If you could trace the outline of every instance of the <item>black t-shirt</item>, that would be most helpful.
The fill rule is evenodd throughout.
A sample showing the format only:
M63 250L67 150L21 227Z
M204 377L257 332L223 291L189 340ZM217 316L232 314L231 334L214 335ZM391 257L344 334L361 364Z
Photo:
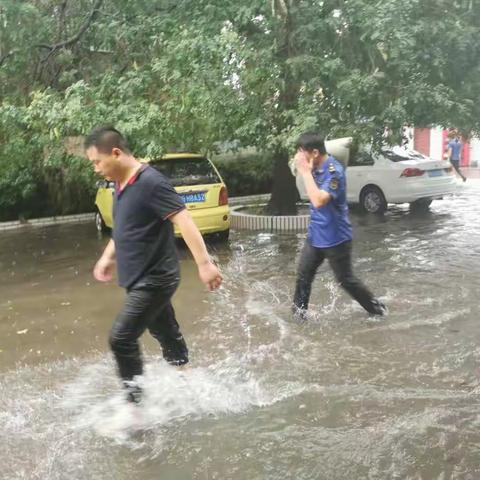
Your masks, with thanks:
M145 166L123 189L114 193L113 217L114 221L113 238L115 245L119 285L128 289L139 283L160 286L179 280L179 265L175 243L173 225L168 218L173 214L185 208L184 202L165 176L150 166Z

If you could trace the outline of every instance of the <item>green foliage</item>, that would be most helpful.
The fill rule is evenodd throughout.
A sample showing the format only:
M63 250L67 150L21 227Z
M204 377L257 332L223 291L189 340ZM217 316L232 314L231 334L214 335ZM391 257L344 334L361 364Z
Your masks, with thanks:
M86 208L92 192L87 163L67 156L61 146L65 137L83 135L99 124L114 124L128 136L138 156L154 156L173 150L212 152L217 143L234 140L271 153L279 164L287 160L295 138L304 130L316 129L331 137L349 135L369 140L387 124L395 131L405 124L454 126L466 132L480 132L480 63L480 3L469 0L411 0L407 2L355 0L248 0L158 0L154 1L102 0L3 0L0 9L0 185L0 214L3 218L40 211L68 212ZM282 185L277 195L286 195ZM249 182L238 182L239 189Z
M0 108L0 220L8 220L24 217L72 213L92 210L93 206L94 181L92 169L84 158L67 155L63 142L65 131L61 129L62 124L58 119L65 115L60 103L56 103L52 95L36 93L28 107L19 107L4 103Z
M61 215L92 211L94 210L94 201L96 190L95 183L95 177L92 169L87 166L84 158L71 155L66 155L63 149L59 149L55 152L51 152L44 164L43 173L46 186L46 193L55 213Z
M37 180L38 170L32 161L38 153L35 142L30 141L27 131L27 127L24 120L25 116L25 108L4 104L0 109L0 219L6 220L15 219L28 210L30 206L34 205L37 198L39 187Z
M270 153L252 153L254 154L244 155L237 154L216 156L213 160L228 188L229 196L240 196L267 193L271 193L272 179L272 167L273 161Z

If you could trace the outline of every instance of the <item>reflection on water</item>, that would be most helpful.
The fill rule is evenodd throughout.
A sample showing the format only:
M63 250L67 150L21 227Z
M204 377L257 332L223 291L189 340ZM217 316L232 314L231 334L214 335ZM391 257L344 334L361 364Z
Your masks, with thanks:
M214 295L204 291L197 278L194 264L182 249L182 283L174 302L192 354L191 366L181 371L165 364L153 339L143 336L146 357L145 406L139 411L123 404L113 363L106 344L108 330L124 295L115 285L99 285L91 279L91 269L106 241L95 236L93 224L7 233L0 237L1 296L0 351L2 377L0 381L2 474L9 479L198 479L338 479L435 478L480 479L480 389L476 373L480 359L476 295L480 288L480 214L477 190L468 189L449 201L434 202L431 213L413 215L404 207L395 207L382 218L352 214L355 234L355 265L357 273L391 308L386 320L369 320L359 306L337 288L327 267L320 270L312 294L313 305L309 321L300 325L291 320L289 310L297 257L305 236L234 232L229 246L213 245L223 269L226 285Z

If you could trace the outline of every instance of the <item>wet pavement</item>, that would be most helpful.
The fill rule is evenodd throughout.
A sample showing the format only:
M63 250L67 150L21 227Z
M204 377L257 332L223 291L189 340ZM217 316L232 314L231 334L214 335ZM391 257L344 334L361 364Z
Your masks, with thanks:
M283 235L249 232L234 232L228 245L211 246L224 272L225 284L218 293L207 293L199 282L191 257L181 248L182 284L173 301L191 352L191 366L181 371L164 364L157 345L147 334L142 337L146 361L145 404L141 411L129 409L123 402L107 342L108 331L125 295L115 284L97 284L90 273L108 238L97 237L93 224L24 229L0 234L0 454L3 461L1 479L187 480L194 479L480 479L480 389L478 375L480 357L477 295L480 291L480 181L470 179L453 198L434 202L430 212L414 215L404 206L392 207L383 218L363 216L353 211L355 272L389 306L388 318L372 320L336 285L328 268L322 268L314 284L310 319L302 325L292 321L289 310L297 260L305 235Z

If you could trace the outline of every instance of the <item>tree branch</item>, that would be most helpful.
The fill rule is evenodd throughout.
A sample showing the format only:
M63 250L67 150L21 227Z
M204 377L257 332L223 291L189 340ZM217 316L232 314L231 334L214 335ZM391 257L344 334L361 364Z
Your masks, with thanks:
M58 33L57 37L59 41L62 37L65 29L65 14L67 6L68 0L63 0L63 1L59 8L60 12L59 17Z
M11 57L16 54L18 50L15 49L10 51L1 57L0 58L0 68L5 63L7 59Z
M85 33L97 16L100 8L104 0L97 0L92 10L87 19L78 32L71 38L65 41L52 45L45 44L41 44L35 45L39 48L42 48L50 50L50 53L47 57L47 59L50 55L52 53L62 48L68 47L74 44L79 41L83 34Z

